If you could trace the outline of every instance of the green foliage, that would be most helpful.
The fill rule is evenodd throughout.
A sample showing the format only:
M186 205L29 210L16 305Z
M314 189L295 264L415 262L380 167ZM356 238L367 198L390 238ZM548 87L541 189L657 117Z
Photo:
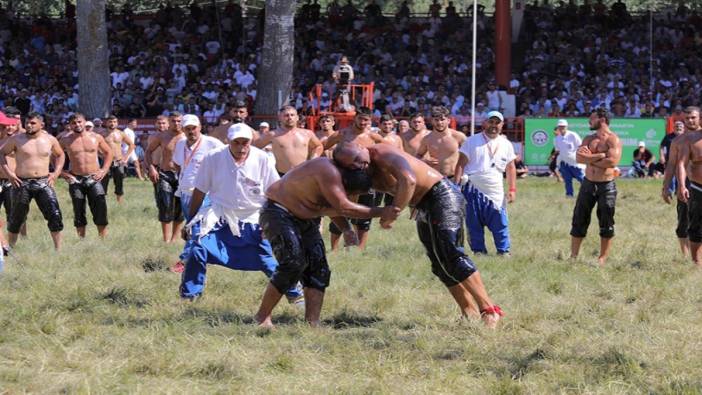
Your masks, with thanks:
M274 311L275 331L259 331L251 320L267 281L263 274L209 267L206 294L194 303L179 300L177 292L180 276L164 270L176 260L181 245L162 245L151 184L130 179L126 182L126 202L120 206L109 196L109 237L102 243L91 226L86 240L78 240L71 226L73 218L65 183L60 181L58 191L66 225L64 250L54 253L46 226L35 206L30 211L28 239L21 239L0 278L0 387L4 392L135 393L189 392L194 393L626 393L700 394L702 298L699 291L702 272L680 257L674 232L675 208L660 202L658 181L620 180L613 254L605 269L593 266L599 248L595 215L579 260L569 262L569 227L574 201L564 198L563 187L551 179L520 179L518 199L509 209L514 248L511 260L490 255L475 258L490 295L507 312L497 331L486 330L479 322L460 318L451 296L430 271L429 264L406 213L391 231L380 230L374 222L367 251L345 251L328 255L333 273L322 316L324 328L308 329L300 310L283 302Z

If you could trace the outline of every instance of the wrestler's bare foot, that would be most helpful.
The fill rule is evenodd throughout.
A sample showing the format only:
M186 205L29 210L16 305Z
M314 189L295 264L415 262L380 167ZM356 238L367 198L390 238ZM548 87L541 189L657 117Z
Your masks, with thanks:
M308 321L308 324L313 328L321 328L322 326L322 324L320 320L315 320L317 321Z
M604 267L606 262L607 257L598 257L598 261L597 262L600 267Z
M271 330L275 328L275 327L272 322L272 320L270 316L263 318L263 319L256 315L255 317L254 315L254 320L258 323L258 327L263 329L267 329Z
M482 314L481 318L484 324L487 328L494 329L498 326L497 325L501 318L499 314L495 313L491 313L493 314Z
M504 313L499 306L495 305L489 307L482 310L481 313L481 318L484 324L487 328L494 329L496 328L498 323L504 315Z

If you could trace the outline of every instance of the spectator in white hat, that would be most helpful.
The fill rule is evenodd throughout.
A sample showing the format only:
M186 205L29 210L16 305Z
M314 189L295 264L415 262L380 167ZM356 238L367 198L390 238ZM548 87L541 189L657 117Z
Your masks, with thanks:
M585 165L577 163L576 158L576 152L582 143L582 140L578 134L572 131L568 130L568 122L564 119L558 120L555 132L554 146L558 154L557 160L559 171L563 179L565 187L566 197L574 198L573 178L582 184Z

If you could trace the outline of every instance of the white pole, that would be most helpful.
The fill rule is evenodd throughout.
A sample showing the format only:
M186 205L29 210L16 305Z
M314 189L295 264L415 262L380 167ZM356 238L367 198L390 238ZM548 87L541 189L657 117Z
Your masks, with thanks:
M649 92L653 95L653 52L654 48L653 43L653 13L655 5L655 0L652 0L649 10L650 19L649 21L650 25L649 38Z
M471 137L475 132L475 109L476 105L475 101L476 95L476 67L477 59L476 61L477 47L477 0L473 0L473 21L472 60L471 94L471 124L470 131Z

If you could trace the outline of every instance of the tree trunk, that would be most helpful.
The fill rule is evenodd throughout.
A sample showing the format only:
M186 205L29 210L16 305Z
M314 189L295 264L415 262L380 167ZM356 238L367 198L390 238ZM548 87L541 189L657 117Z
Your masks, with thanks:
M90 120L94 117L104 117L110 112L110 100L111 90L109 64L109 58L105 17L105 0L77 0L76 9L78 70L79 76L79 108Z
M296 8L296 1L286 0L267 0L265 8L265 20L264 39L261 57L261 64L257 72L257 92L255 110L258 115L269 115L276 114L280 106L288 102L291 91L293 73L294 53L295 46L294 39L294 16Z

